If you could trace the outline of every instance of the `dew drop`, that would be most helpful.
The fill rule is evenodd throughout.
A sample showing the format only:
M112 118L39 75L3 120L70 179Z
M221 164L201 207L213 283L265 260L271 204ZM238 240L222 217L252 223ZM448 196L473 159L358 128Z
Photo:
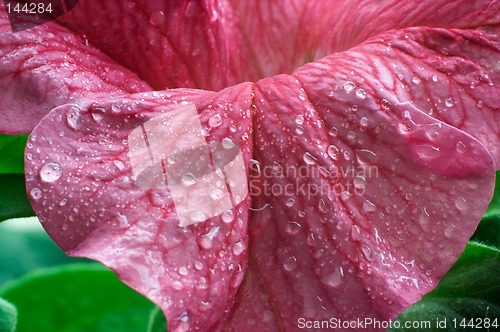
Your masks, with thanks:
M476 105L477 105L478 108L482 108L483 107L483 103L480 99L480 101L478 101Z
M368 96L367 95L366 91L362 89L358 89L356 92L356 96L362 99L364 99Z
M112 113L113 113L117 114L121 112L121 106L117 104L112 104L111 109Z
M196 223L202 222L206 220L207 218L208 217L204 213L200 211L195 211L197 212L193 212L190 216L191 221L195 222Z
M187 276L189 272L188 271L186 267L182 267L178 269L178 274L182 276Z
M454 104L452 99L450 98L445 100L445 105L448 107L452 107Z
M203 268L203 263L199 261L198 261L194 263L194 266L196 270L201 271Z
M338 129L336 127L332 127L329 131L329 135L333 137L337 137L339 133Z
M358 175L353 179L353 183L356 188L361 189L365 188L367 184L366 178L360 175Z
M338 160L339 154L339 149L334 145L330 145L327 149L327 153L329 157L333 160Z
M192 185L196 184L197 180L195 176L191 173L185 173L187 174L183 174L181 180L184 185L188 187L188 186L192 186Z
M218 113L210 118L208 123L210 127L214 128L220 126L223 122L220 115Z
M361 245L361 250L363 255L367 261L373 261L373 255L372 251L370 247L364 244Z
M285 203L286 206L288 207L292 207L295 203L295 199L293 198L288 198L286 202Z
M172 283L172 288L175 290L179 291L183 289L183 285L180 281L176 281Z
M30 190L30 194L33 199L38 200L42 197L42 191L38 188L34 188Z
M206 236L202 236L199 241L199 245L204 249L207 250L212 248L213 246L213 241L210 237Z
M219 200L225 196L223 191L219 189L215 189L210 193L210 197L214 200Z
M76 107L71 107L67 114L66 115L66 120L69 127L75 130L79 130L81 125L80 120L80 110Z
M435 75L432 76L432 81L435 82L439 81L438 80L438 77Z
M381 101L381 105L384 110L389 110L391 105L391 102L390 101L386 99L382 99Z
M365 200L363 204L363 210L366 212L373 212L377 209L375 204L368 200Z
M440 151L438 147L436 147L429 145L422 145L416 149L418 156L423 159L427 159L430 160L438 158L440 155Z
M361 240L361 231L359 227L355 225L352 225L351 232L351 238L352 240L357 242Z
M292 236L297 234L300 230L301 229L301 225L299 223L292 221L291 221L286 225L286 229L285 230L287 234Z
M420 85L421 80L419 78L415 77L413 77L412 80L413 83L418 85L419 83Z
M290 272L296 269L297 267L297 262L296 257L292 256L286 259L283 266L284 267L286 271Z
M303 125L304 123L304 116L301 114L300 114L296 117L295 122L299 125Z
M234 214L233 210L227 210L222 213L221 218L224 223L231 223L235 218L235 212Z
M91 111L91 115L94 121L97 122L101 122L105 115L105 110L106 109L98 107L100 108L93 108Z
M330 287L335 288L339 287L342 283L343 281L344 273L342 267L341 267L337 270L322 278L322 283Z
M232 139L226 137L222 140L222 144L223 148L227 150L227 149L231 149L235 147L236 146Z
M61 206L61 207L66 205L67 204L67 200L68 199L64 198L59 202L59 206Z
M114 160L113 163L118 169L120 171L122 171L125 167L123 163L119 160Z
M429 223L430 217L428 213L426 208L424 208L421 213L421 214L419 218L419 222L422 227L426 230Z
M458 141L460 142L457 142L456 147L457 152L462 153L464 153L466 151L466 147L464 143L462 141Z
M344 88L348 93L352 91L356 86L353 82L347 82L346 84L345 82Z
M50 183L51 182L57 181L62 175L62 170L59 164L51 162L46 164L41 168L40 173L40 177L42 181Z
M164 23L165 21L165 15L163 11L159 11L160 10L152 12L149 19L150 24L154 26L158 26Z
M320 200L318 204L318 208L320 212L325 213L329 212L329 209L327 205L323 199L320 199Z
M305 131L303 127L301 126L297 126L296 131L297 134L300 135L304 134L304 130Z
M460 212L464 212L468 209L468 205L466 201L463 197L460 197L456 199L454 203L458 210L462 211Z
M346 150L347 151L344 151L343 155L345 160L347 161L351 160L351 154L350 152Z
M360 120L360 126L363 127L367 127L368 125L368 118L364 117L363 116Z
M313 156L308 152L307 152L303 155L303 159L308 165L312 165L316 164L316 158Z
M234 255L238 256L245 250L245 246L243 242L241 241L234 243L232 250Z

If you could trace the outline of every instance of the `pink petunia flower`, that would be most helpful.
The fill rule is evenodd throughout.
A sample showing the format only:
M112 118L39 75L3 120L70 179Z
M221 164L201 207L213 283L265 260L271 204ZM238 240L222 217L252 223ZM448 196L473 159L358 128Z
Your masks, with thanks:
M70 255L95 258L113 269L123 281L158 304L167 316L169 331L296 331L309 321L372 319L387 322L431 290L456 260L475 229L492 196L495 172L499 167L500 0L360 1L257 1L205 0L153 1L80 1L74 8L56 20L13 34L3 2L0 6L0 132L13 134L32 132L26 150L26 189L38 218L54 241ZM168 141L180 130L203 138L213 164L217 145L221 150L237 147L235 161L240 157L245 169L234 177L211 169L201 172L195 145ZM211 172L219 175L215 185L232 193L230 207L209 217L194 213L192 223L182 223L174 184L180 186L183 200L195 207L208 200L220 201L219 190L194 190L189 187ZM178 184L172 177L189 174L166 155L159 159L150 152L171 150L173 143L191 150L186 166L202 173ZM185 115L188 109L199 115L200 130L185 129L173 114Z

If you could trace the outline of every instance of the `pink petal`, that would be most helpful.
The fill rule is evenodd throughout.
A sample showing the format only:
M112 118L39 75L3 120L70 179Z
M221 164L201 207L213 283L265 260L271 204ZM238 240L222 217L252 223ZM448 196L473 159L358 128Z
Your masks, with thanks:
M223 323L232 305L247 264L247 226L249 199L245 200L230 214L223 214L198 224L180 227L174 208L171 193L172 188L146 189L139 187L133 176L130 155L133 147L127 143L131 131L150 119L188 103L195 105L202 115L201 120L210 132L210 141L224 142L223 138L230 137L241 149L245 160L250 160L251 142L243 133L248 133L250 122L251 85L245 84L225 90L218 94L185 90L133 95L126 98L111 99L107 102L82 104L78 107L69 105L59 107L45 117L30 137L26 158L27 191L43 225L54 241L70 255L88 257L101 261L114 270L122 280L160 305L169 318L169 327L173 330L189 326L208 327ZM214 115L222 115L223 123L211 129L207 124ZM231 118L239 118L237 124ZM237 181L246 181L245 176Z
M244 80L237 77L240 70L234 63L240 44L235 28L231 10L224 1L206 0L182 1L157 1L137 0L124 2L115 0L97 2L88 0L81 0L77 6L60 19L74 30L86 36L93 45L95 45L121 64L135 72L156 89L183 87L194 87L204 89L219 90Z
M150 90L149 86L132 73L119 65L84 40L68 30L53 22L17 33L11 33L3 1L0 5L0 78L0 132L9 134L28 133L53 107L70 102L76 102L87 97L92 98Z
M254 137L256 150L253 157L260 162L260 175L252 179L255 194L253 208L263 210L254 212L249 224L251 248L249 268L228 330L237 331L239 326L251 325L252 329L299 330L300 322L334 318L346 321L368 318L380 321L392 319L432 289L455 261L473 232L492 195L494 174L490 155L476 139L417 110L408 103L399 103L392 93L367 88L378 82L367 77L358 87L371 92L363 99L356 95L356 90L349 90L350 69L339 65L346 54L303 67L295 77L284 75L258 82L255 99L258 110ZM437 135L427 135L430 130Z

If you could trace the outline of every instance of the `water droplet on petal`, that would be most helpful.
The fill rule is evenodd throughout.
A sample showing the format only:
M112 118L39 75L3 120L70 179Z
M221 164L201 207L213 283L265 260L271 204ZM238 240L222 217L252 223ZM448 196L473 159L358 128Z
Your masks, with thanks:
M346 84L345 82L344 88L348 93L352 91L356 86L353 82L347 82Z
M286 202L285 203L286 206L288 207L292 207L294 205L295 201L295 199L293 198L288 198Z
M81 125L80 120L80 110L76 107L71 107L67 114L66 115L66 120L69 127L75 130L79 130Z
M221 218L224 223L228 223L232 222L235 218L235 213L231 210L226 210L226 211L222 213Z
M308 152L307 152L303 155L303 159L308 165L312 165L316 164L316 158L313 156Z
M290 272L296 269L297 267L297 262L296 257L292 256L286 259L283 266L284 266L285 270Z
M422 145L416 149L417 154L420 158L424 159L428 159L430 160L438 158L440 156L440 152L439 147L435 147L430 145Z
M38 200L42 197L42 191L38 188L34 188L30 190L30 194L33 199Z
M304 124L304 116L301 114L300 114L296 117L295 121L297 124L302 125Z
M172 283L172 287L174 290L178 290L179 291L183 289L183 285L180 281L176 281Z
M368 118L364 117L363 116L360 120L360 126L363 127L367 127L368 125Z
M62 175L62 170L59 164L51 162L46 164L41 168L40 173L40 177L42 181L50 183L51 182L57 181Z
M365 99L367 95L366 91L362 89L358 89L356 92L356 96L362 99Z
M446 99L445 104L447 107L452 107L454 104L452 99L450 98L448 99Z
M236 144L231 140L233 139L228 138L224 138L222 141L222 145L224 149L230 149L236 146Z
M66 205L67 204L67 200L68 199L64 198L59 202L59 206L61 206L61 207Z
M94 121L97 122L101 122L105 115L105 109L100 107L97 108L93 108L91 111L91 115Z
M195 222L196 223L205 221L207 218L207 217L204 212L198 211L197 212L193 212L190 217L191 221Z
M234 255L238 256L245 250L245 246L242 241L236 242L233 246L232 250Z
M301 229L301 225L300 224L296 222L291 221L286 225L286 229L285 230L287 234L292 236L297 234L300 230Z
M477 105L478 108L482 108L483 106L483 102L482 101L478 101L476 105Z
M178 269L178 271L179 275L183 276L187 276L189 272L188 271L186 267L182 267Z
M361 245L361 250L363 255L367 261L373 261L373 256L372 251L370 247L364 244Z
M339 149L334 145L330 145L327 149L327 153L329 157L333 160L338 160L339 153Z
M352 240L357 242L361 240L361 231L359 227L355 225L352 225L351 232L351 236Z
M296 131L297 134L300 135L304 134L304 130L305 131L303 127L301 126L297 126Z
M194 263L194 265L195 269L199 271L203 269L203 263L198 261Z
M191 186L195 184L196 184L197 180L195 176L191 173L185 173L187 174L183 174L181 179L183 184L186 186Z
M164 12L157 10L159 11L153 11L155 12L151 13L149 20L150 24L154 26L158 26L164 23L166 18Z
M455 205L459 211L464 212L468 209L468 205L466 201L463 197L460 197L455 200Z
M210 118L208 123L210 127L214 128L220 126L223 122L220 115L218 113Z
M413 77L412 80L413 83L418 85L419 83L420 85L421 80L419 78L415 77Z
M363 204L363 210L366 212L373 212L377 209L375 204L368 200L365 200Z
M462 153L464 153L466 151L466 147L464 143L462 141L458 141L460 142L457 142L456 147L457 152Z
M329 135L333 137L337 137L339 133L338 129L336 127L332 127L329 131Z
M330 287L336 288L340 286L341 285L343 281L344 273L342 267L341 267L337 270L326 276L321 280L324 284Z

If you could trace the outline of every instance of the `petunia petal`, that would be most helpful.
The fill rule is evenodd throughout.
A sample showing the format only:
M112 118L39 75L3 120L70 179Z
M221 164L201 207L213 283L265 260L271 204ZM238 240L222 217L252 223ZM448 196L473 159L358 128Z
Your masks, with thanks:
M259 163L258 174L251 179L254 194L252 219L249 224L251 249L249 266L228 331L237 331L239 326L250 325L257 330L299 330L306 322L331 320L354 321L359 318L387 322L433 288L458 257L475 228L492 195L494 174L491 157L480 142L463 132L425 115L407 102L400 102L389 93L380 93L378 89L368 90L368 86L381 84L368 79L358 86L372 92L360 98L347 82L351 69L339 65L336 57L306 66L297 73L297 78L284 75L258 82L255 97L257 107L254 157Z
M219 90L242 81L237 76L241 68L234 65L232 57L238 53L240 42L235 29L231 10L224 1L206 0L184 1L155 1L137 0L124 2L116 0L98 2L87 0L81 0L77 6L60 20L75 31L86 36L92 44L98 47L124 66L132 70L156 89L183 87Z
M31 29L16 33L11 32L3 1L0 6L0 119L0 132L9 134L28 133L53 107L70 102L77 102L85 97L94 98L112 95L137 92L150 90L151 88L134 74L122 67L84 40L65 28L53 22L48 23Z
M246 200L212 218L185 226L179 223L180 204L174 207L175 191L184 185L174 182L173 177L167 177L168 186L143 185L134 173L135 145L142 143L130 139L136 129L145 126L159 116L166 115L190 105L196 105L205 133L209 134L207 144L212 141L222 143L224 149L238 144L243 159L249 160L251 152L250 125L251 85L245 84L218 93L184 90L132 95L126 98L83 104L78 107L69 105L58 107L42 120L30 137L26 158L27 191L40 220L53 240L69 254L97 259L116 271L122 280L160 305L168 317L170 330L221 325L226 319L246 269L248 253L247 224L249 203L248 194ZM203 196L193 197L196 193L188 189L183 200L198 207L206 197L217 201L225 198L214 191L208 190L209 183L200 192ZM231 177L231 169L224 168L235 202L245 198L244 192L239 198L233 193L246 182L246 170L237 177ZM151 148L155 145L167 149L175 143L155 136L158 132L150 131L146 140ZM179 170L185 172L193 163L183 163ZM182 155L172 155L180 164ZM168 131L184 130L167 126Z

